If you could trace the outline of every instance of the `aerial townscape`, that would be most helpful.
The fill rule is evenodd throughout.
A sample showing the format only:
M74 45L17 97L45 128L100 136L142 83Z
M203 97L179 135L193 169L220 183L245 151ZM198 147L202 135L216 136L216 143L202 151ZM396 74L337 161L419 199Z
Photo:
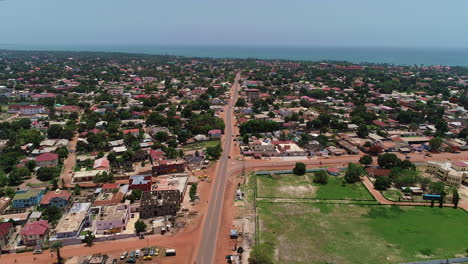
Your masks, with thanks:
M468 261L468 118L468 68L440 66L400 66L384 64L247 59L221 59L97 52L14 51L0 50L0 263L252 263L395 263L447 259Z

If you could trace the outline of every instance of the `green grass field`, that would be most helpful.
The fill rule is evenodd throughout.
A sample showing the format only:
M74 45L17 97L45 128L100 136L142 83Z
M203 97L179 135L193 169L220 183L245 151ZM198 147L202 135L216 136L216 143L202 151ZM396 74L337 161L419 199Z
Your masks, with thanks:
M221 142L218 140L213 140L211 141L207 141L194 143L188 144L182 147L183 150L192 150L199 149L203 148L214 147Z
M343 178L330 176L327 184L324 185L313 183L313 174L308 174L304 176L300 176L289 174L256 176L257 179L258 197L285 198L301 198L330 199L334 199L338 200L343 199L368 200L374 200L362 183L350 184L343 184Z
M451 208L407 207L325 204L295 203L274 203L267 201L257 201L259 219L259 237L260 243L270 243L271 255L275 263L293 264L304 263L344 263L398 263L408 261L420 261L430 259L438 259L464 256L468 247L468 215L464 211Z

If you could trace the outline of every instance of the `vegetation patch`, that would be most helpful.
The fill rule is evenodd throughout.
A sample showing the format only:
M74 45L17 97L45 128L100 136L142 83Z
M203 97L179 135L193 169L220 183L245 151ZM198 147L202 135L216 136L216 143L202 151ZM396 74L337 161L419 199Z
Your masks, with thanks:
M274 249L263 251L269 254L274 263L395 263L411 261L419 261L429 259L441 259L464 255L468 244L468 227L465 223L468 217L465 212L451 208L407 207L327 204L291 203L274 203L263 201L258 201L259 225L259 243L273 245Z

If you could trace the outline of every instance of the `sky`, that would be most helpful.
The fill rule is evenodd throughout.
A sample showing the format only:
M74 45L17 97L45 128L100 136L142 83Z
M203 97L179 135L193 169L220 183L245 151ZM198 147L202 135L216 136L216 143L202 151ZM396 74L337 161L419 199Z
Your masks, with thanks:
M0 45L10 44L19 45L177 45L276 46L414 47L468 48L468 0L462 0L312 0L154 0L0 0Z

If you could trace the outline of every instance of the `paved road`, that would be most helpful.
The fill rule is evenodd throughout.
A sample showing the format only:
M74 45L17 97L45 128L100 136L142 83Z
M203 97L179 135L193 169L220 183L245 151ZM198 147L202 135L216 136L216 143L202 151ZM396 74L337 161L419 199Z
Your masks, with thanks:
M233 111L234 105L237 100L237 96L240 85L237 83L240 78L240 74L237 74L234 85L232 86L231 91L232 96L225 113L225 127L223 152L218 162L217 174L214 183L213 189L209 200L210 202L203 227L202 235L198 252L196 263L200 263L205 264L214 263L214 257L216 253L216 244L218 235L218 231L220 227L222 208L227 179L231 174L228 169L230 164L229 153L231 152L233 117Z

